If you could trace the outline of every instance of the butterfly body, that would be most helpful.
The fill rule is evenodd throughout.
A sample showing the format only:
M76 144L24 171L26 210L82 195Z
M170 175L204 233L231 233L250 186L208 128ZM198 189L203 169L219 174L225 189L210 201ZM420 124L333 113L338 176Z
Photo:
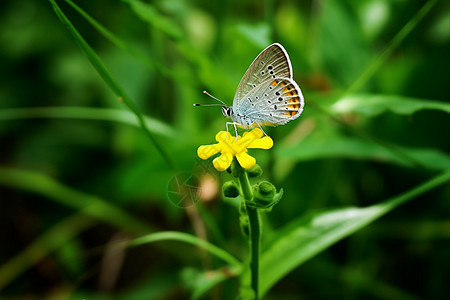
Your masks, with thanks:
M232 124L246 129L258 126L276 126L284 124L299 117L303 110L304 102L303 96L300 89L295 81L293 80L291 64L287 52L280 44L276 43L269 46L260 53L252 63L239 84L231 107L224 106L222 109L224 116L232 119Z
M263 50L253 61L241 80L236 91L232 106L228 106L222 101L203 91L211 97L222 103L222 112L225 117L231 118L232 122L227 122L227 131L229 123L235 127L236 137L238 136L236 126L248 129L258 126L263 131L261 126L276 126L284 124L299 117L303 110L304 104L304 99L301 90L293 78L292 66L288 54L281 44L274 43ZM215 106L220 104L203 105L197 104L193 106Z

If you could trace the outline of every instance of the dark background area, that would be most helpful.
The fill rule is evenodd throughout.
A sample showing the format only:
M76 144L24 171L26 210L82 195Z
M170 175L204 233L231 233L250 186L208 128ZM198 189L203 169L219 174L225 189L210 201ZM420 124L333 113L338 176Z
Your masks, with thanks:
M231 178L224 172L211 182L212 197L199 202L218 231L200 215L174 205L167 199L168 183L179 172L194 173L206 185L205 163L196 156L198 146L213 143L215 134L226 126L219 108L193 108L192 103L213 103L201 91L206 90L231 105L238 82L256 55L272 42L281 42L289 54L296 79L305 96L305 111L299 119L284 126L266 129L275 142L273 150L251 152L264 170L264 178L283 188L286 194L272 212L264 216L264 235L309 212L340 207L373 205L410 189L450 167L449 100L450 4L439 0L419 23L411 21L428 1L349 0L345 1L149 1L149 6L138 6L135 1L74 1L77 5L125 43L120 48L64 1L57 2L68 18L103 61L113 77L131 97L139 111L151 118L154 136L177 165L177 170L170 168L125 107L97 73L46 0L1 1L0 12L0 299L188 299L193 273L222 266L220 262L206 257L196 247L178 242L161 242L114 253L113 242L157 231L173 230L197 234L195 224L203 222L209 240L240 258L246 257L247 243L241 235L236 207L220 197L221 182ZM446 184L411 201L308 261L277 283L266 299L449 299L450 258L450 187ZM240 280L231 278L212 290L203 299L235 299ZM376 62L385 49L392 47L408 21L413 29L385 58ZM349 98L367 100L352 110L339 110L336 105ZM390 104L372 105L381 98L406 103L404 112L392 109ZM118 209L117 214L93 205L98 198ZM373 65L374 73L358 86L352 86ZM402 150L395 154L383 144ZM408 100L418 105L414 110Z

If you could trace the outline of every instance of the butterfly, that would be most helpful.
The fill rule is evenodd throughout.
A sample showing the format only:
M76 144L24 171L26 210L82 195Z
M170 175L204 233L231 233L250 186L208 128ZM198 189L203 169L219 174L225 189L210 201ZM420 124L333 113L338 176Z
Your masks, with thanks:
M282 45L278 43L274 43L267 47L255 58L239 83L233 102L233 106L228 106L222 101L212 96L206 92L203 92L222 103L222 112L224 117L231 118L232 122L226 122L228 132L228 125L233 125L237 136L237 130L236 126L246 129L253 128L257 126L265 133L261 126L276 126L284 124L299 117L303 110L304 106L304 99L301 90L297 84L293 79L293 75L291 63L288 54ZM198 103L193 106L200 106Z

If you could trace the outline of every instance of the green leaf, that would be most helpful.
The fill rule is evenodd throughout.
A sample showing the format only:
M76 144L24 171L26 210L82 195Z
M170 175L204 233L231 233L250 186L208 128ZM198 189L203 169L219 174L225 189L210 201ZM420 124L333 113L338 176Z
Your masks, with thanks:
M170 37L177 40L183 37L183 33L180 27L174 22L169 18L162 15L151 5L147 3L141 1L133 0L127 0L131 7L134 12L143 20L147 22L154 27L168 35Z
M139 218L128 213L124 210L96 196L90 195L76 190L62 184L44 174L36 172L24 170L0 167L0 185L6 186L41 195L60 204L74 209L92 217L133 233L141 233L153 231L152 227L146 222L139 220Z
M205 273L189 270L184 273L184 278L188 277L190 281L186 281L190 286L193 291L192 295L192 299L197 299L211 288L214 286L230 277L237 276L242 272L242 266L241 262L229 253L222 249L204 240L192 235L182 232L166 231L151 234L134 239L130 242L127 242L128 246L134 247L154 242L165 241L177 241L191 244L200 248L202 248L220 259L228 263L230 265L214 271L209 271Z
M411 160L420 166L435 170L444 170L450 168L450 157L437 150L431 149L417 149L395 146L396 152L380 144L374 142L356 138L350 138L337 136L320 140L306 139L297 145L289 146L282 146L277 149L276 155L281 159L287 158L297 161L306 161L315 159L332 158L343 158L358 159L373 160L381 162L397 164L403 166L411 166Z
M128 243L128 245L133 247L138 246L149 243L161 241L166 241L170 240L183 242L191 244L199 247L204 249L219 258L228 263L233 267L235 272L240 272L241 266L241 262L235 258L230 254L224 250L204 240L192 235L186 233L173 231L166 231L154 233L137 238Z
M271 33L271 29L267 23L258 23L254 24L241 24L237 25L237 32L243 36L247 40L259 48L263 49L269 45L271 40L270 37Z
M273 241L269 242L261 256L260 269L260 291L262 296L279 280L295 268L337 242L363 228L400 205L450 180L450 169L446 172L437 176L413 189L398 196L387 200L379 204L364 208L352 207L313 213L297 219L280 230L274 233L275 237Z
M167 67L151 57L145 54L137 48L132 46L130 43L123 40L103 26L103 25L98 22L76 4L69 0L64 0L72 7L84 18L100 33L107 39L117 47L126 51L135 57L141 62L148 67L152 69L155 68L163 74L171 78L181 79L178 73Z
M430 109L439 110L450 114L450 104L442 102L391 95L375 95L363 94L361 95L350 95L340 99L331 106L332 110L337 113L355 113L370 117L375 116L387 111L391 111L397 114L410 115L421 110Z
M370 49L368 44L365 40L357 19L346 7L345 3L341 1L329 1L321 10L317 17L318 26L317 30L321 30L318 35L318 42L315 56L319 55L322 64L328 69L328 73L333 75L333 78L338 80L344 86L350 85L356 76L362 72L364 67L368 62L370 58ZM351 57L351 59L342 59L345 57Z
M4 109L0 110L0 121L8 120L46 118L79 119L86 120L107 121L118 122L138 127L140 126L135 116L132 112L121 109L105 108L79 107L71 107L66 106L62 107L38 107L16 108ZM150 131L154 133L173 138L175 137L179 138L174 129L165 123L156 119L148 117L144 117Z
M98 55L90 46L65 15L56 3L55 0L49 0L56 14L60 20L67 28L74 38L76 42L85 54L93 66L105 82L111 89L119 99L119 100L124 102L128 107L136 116L142 128L146 135L150 140L166 162L172 169L176 169L174 163L166 151L156 139L148 128L143 116L129 96L125 92L123 88L119 85L110 73Z
M192 268L187 268L182 271L182 276L183 280L188 287L191 291L191 299L198 299L214 286L227 279L232 275L228 268L222 268L218 270L213 270L203 271Z
M401 43L419 23L430 11L433 7L438 1L436 0L431 0L426 2L420 10L405 25L390 42L388 46L381 52L379 56L374 59L348 89L346 93L350 94L362 88L382 65L384 64L394 51Z
M242 263L228 252L204 240L192 235L186 233L173 231L165 231L150 234L135 239L127 243L128 246L133 247L155 242L164 241L178 241L194 245L207 251L213 255L229 264L230 265L217 270L204 273L190 269L185 270L183 278L190 278L186 281L193 291L192 295L192 299L197 299L211 288L221 282L231 277L239 275L242 271Z

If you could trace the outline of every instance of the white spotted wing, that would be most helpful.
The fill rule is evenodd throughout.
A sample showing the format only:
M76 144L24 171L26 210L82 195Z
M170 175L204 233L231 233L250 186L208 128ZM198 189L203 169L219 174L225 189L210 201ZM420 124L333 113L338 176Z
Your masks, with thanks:
M304 104L303 96L300 89L292 77L292 67L287 53L281 44L276 43L269 46L260 53L253 62L243 77L238 87L233 103L233 110L232 117L233 121L245 128L255 127L259 124L261 126L275 126L284 124L296 118L302 113Z

